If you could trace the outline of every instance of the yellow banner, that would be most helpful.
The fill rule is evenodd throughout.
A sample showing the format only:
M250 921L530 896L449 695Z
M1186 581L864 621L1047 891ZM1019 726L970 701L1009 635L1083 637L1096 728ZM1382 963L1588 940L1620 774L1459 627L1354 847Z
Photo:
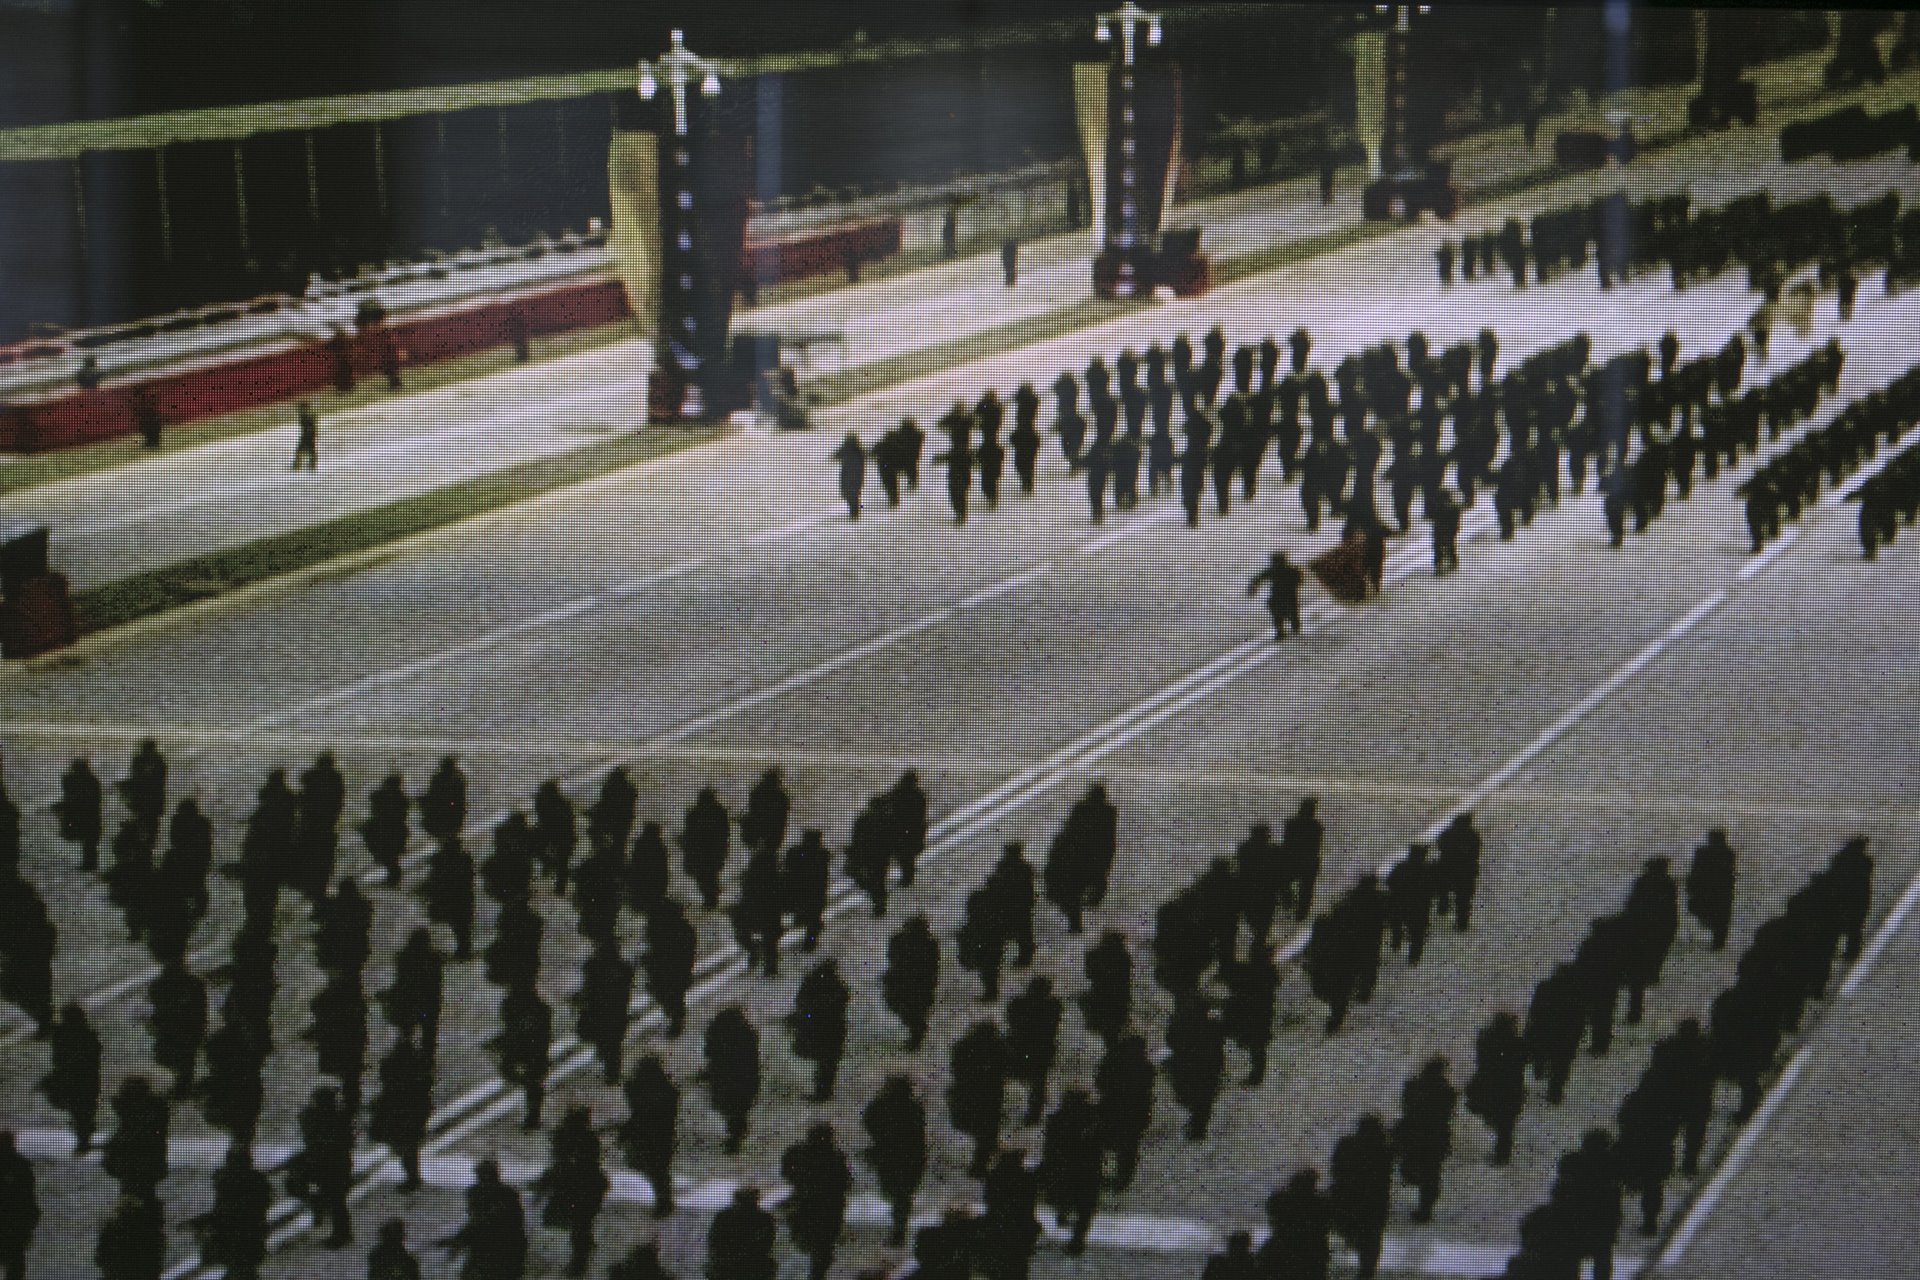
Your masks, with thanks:
M659 306L659 273L661 261L657 139L653 133L639 131L617 131L613 134L609 158L611 224L607 242L617 278L622 282L642 334L651 338L657 326Z
M1106 62L1077 64L1073 66L1075 107L1086 163L1093 238L1096 247L1105 245L1106 181L1109 117L1109 68Z

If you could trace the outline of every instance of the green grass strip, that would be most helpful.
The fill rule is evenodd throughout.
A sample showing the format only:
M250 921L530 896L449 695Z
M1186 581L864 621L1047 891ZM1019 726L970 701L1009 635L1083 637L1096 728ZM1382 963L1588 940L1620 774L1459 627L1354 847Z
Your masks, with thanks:
M721 434L720 428L654 428L523 464L318 524L155 569L80 592L74 600L80 632L89 634L124 625L135 620L479 516L709 441Z

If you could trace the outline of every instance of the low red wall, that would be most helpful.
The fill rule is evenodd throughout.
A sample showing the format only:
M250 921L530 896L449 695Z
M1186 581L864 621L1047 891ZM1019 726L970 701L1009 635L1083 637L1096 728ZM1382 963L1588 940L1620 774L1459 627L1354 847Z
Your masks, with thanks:
M569 332L616 322L631 315L624 287L615 280L594 280L407 317L376 329L350 335L344 353L324 342L305 343L85 390L73 389L0 407L0 451L27 454L66 448L135 433L143 398L165 427L300 398L335 385L343 353L354 378L382 376L390 363L402 368L427 365L512 345L517 338ZM785 280L829 272L900 251L901 221L892 218L832 227L800 238L747 245L748 260L760 280Z

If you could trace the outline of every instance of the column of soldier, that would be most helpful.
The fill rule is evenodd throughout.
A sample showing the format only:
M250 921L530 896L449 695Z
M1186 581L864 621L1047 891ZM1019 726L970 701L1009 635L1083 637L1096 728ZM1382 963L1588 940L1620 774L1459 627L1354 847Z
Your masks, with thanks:
M1911 213L1902 218L1900 192L1891 191L1842 211L1826 192L1777 207L1765 189L1736 199L1719 208L1693 210L1686 194L1631 201L1621 192L1534 215L1528 229L1511 217L1498 230L1443 243L1434 251L1441 285L1452 285L1457 260L1463 280L1494 273L1496 259L1522 288L1531 263L1536 281L1544 283L1585 266L1591 252L1603 290L1665 262L1676 290L1717 275L1738 263L1747 269L1750 287L1775 302L1787 277L1800 267L1820 262L1822 283L1838 290L1842 320L1851 318L1861 269L1877 264L1889 267L1911 260L1920 241L1920 224Z
M1591 1257L1595 1278L1611 1276L1613 1248L1624 1219L1626 1194L1640 1197L1642 1235L1656 1235L1667 1182L1674 1173L1676 1141L1681 1148L1680 1172L1695 1175L1720 1080L1736 1084L1741 1098L1733 1119L1743 1123L1760 1106L1762 1085L1778 1060L1783 1038L1800 1029L1807 1005L1825 994L1836 952L1848 960L1858 958L1871 901L1873 866L1865 838L1854 837L1788 901L1784 911L1761 924L1738 964L1736 982L1713 1000L1706 1033L1692 1016L1657 1043L1639 1081L1619 1105L1614 1131L1594 1127L1560 1160L1548 1200L1528 1213L1520 1224L1521 1246L1502 1273L1504 1280L1558 1280L1579 1275L1582 1261ZM1730 907L1733 855L1717 830L1701 853L1712 853L1709 874L1725 884ZM1716 898L1711 928L1715 950L1725 947L1729 918ZM1688 885L1691 906L1701 865L1698 853Z
M1746 517L1754 553L1780 534L1782 519L1794 520L1819 497L1824 472L1827 484L1833 487L1876 455L1882 443L1893 445L1920 417L1920 366L1915 366L1888 385L1846 406L1828 425L1808 432L1764 462L1736 491L1745 498ZM1898 496L1903 482L1910 487L1911 462L1897 460L1854 495L1861 504L1859 534L1865 559L1874 559L1879 543L1892 541L1903 508ZM1903 507L1909 522L1913 511L1909 503Z

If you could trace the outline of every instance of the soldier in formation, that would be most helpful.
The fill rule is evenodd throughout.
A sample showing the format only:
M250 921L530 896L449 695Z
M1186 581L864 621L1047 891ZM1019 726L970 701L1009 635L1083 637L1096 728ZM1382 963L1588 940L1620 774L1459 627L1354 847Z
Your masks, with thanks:
M629 1114L616 1131L627 1164L647 1180L652 1192L654 1218L670 1216L675 1206L671 1167L677 1144L680 1093L657 1054L649 1054L636 1064L622 1088Z

